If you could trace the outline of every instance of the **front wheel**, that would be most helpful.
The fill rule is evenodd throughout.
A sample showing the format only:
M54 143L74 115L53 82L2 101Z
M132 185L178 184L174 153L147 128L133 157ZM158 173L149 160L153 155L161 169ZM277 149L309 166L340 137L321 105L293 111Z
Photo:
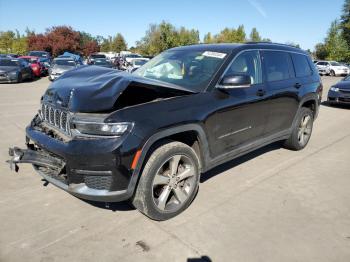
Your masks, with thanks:
M308 143L310 139L312 133L313 125L313 121L314 119L312 110L308 108L302 107L299 112L297 118L296 123L297 123L293 129L291 136L284 142L284 146L289 149L294 150L300 150L304 148Z
M335 71L331 70L330 72L330 76L334 77L335 75L336 77Z
M179 214L189 206L194 198L198 189L199 183L199 160L194 150L185 144L178 142L170 142L157 148L151 155L147 161L142 173L136 192L132 200L133 205L140 211L152 219L157 220L166 220Z
M17 79L17 83L21 83L23 81L22 74L20 73L18 73Z

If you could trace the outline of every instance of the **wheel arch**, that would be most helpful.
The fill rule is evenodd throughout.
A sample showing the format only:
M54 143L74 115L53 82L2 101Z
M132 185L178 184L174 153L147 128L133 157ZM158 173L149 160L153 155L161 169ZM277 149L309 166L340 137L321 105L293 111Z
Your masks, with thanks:
M131 179L129 185L128 190L132 195L136 187L141 174L142 169L148 158L151 153L157 148L168 141L177 141L182 142L188 145L193 148L197 155L199 159L200 167L200 171L205 170L206 163L209 163L209 150L207 137L203 128L198 124L186 124L179 126L173 127L156 133L149 138L142 147L140 156L137 162L136 168L133 171Z

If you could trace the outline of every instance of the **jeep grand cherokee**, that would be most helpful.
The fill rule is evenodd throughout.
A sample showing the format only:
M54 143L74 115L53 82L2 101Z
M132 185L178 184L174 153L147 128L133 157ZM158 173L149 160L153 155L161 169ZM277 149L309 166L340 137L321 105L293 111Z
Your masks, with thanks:
M164 220L175 216L185 210L194 198L199 186L200 174L220 164L276 141L284 141L285 147L294 150L304 149L310 138L314 120L317 116L322 92L322 86L318 72L307 53L299 49L284 45L267 43L197 45L174 48L162 53L131 74L95 66L85 66L66 73L50 86L42 97L40 110L26 129L26 149L10 148L11 166L18 170L17 163L31 163L37 172L49 182L82 199L109 202L121 201L129 199L138 210L155 220Z

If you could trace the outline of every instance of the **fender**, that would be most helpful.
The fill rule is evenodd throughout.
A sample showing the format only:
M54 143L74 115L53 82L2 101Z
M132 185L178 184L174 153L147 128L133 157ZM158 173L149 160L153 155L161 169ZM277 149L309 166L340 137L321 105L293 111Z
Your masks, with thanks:
M140 176L140 172L144 162L147 154L152 146L158 141L169 136L188 131L195 131L198 135L202 157L200 155L199 158L201 166L201 170L206 170L206 163L209 163L210 159L209 152L208 143L206 134L204 130L199 124L191 123L192 124L187 124L171 128L158 132L150 137L143 146L141 152L137 165L132 174L129 185L127 190L131 197L132 193L133 194Z
M311 93L306 95L300 100L298 110L294 117L294 119L291 127L294 128L297 123L296 122L299 111L303 104L310 101L314 102L316 106L315 105L315 110L314 119L316 119L318 115L319 109L319 103L320 105L319 99L317 93Z

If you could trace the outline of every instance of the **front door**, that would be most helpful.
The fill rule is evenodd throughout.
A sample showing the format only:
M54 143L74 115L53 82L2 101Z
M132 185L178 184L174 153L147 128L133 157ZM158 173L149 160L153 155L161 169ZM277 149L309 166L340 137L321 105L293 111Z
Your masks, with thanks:
M224 76L243 74L250 76L252 84L248 87L238 87L226 89L217 88L212 91L214 102L217 106L216 111L211 118L214 118L213 125L214 123L213 135L211 143L213 156L216 157L232 151L245 144L255 141L263 136L266 123L269 111L265 87L263 83L260 55L259 51L255 50L249 50L243 52L234 58L233 62L229 66L224 75Z

